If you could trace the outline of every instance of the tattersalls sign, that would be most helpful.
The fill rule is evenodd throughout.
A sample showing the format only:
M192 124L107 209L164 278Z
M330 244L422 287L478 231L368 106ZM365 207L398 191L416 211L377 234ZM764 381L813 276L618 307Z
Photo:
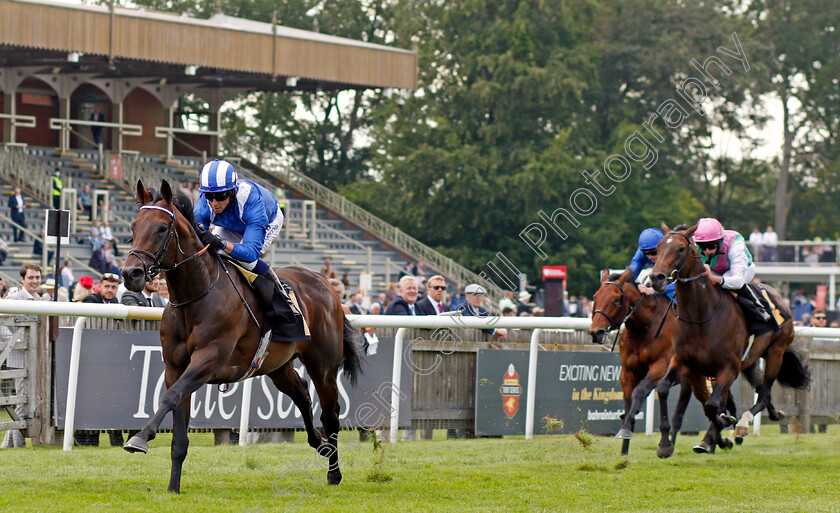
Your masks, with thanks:
M162 355L158 332L140 331L85 330L82 342L75 429L141 429L154 413L165 388ZM358 387L352 388L339 370L338 388L341 426L387 426L390 420L391 380L393 344L383 338L376 355L363 356L364 374L360 375ZM208 384L192 394L190 428L239 428L242 383L233 383L227 389ZM254 379L251 403L250 428L303 428L303 423L300 413L289 398L277 390L268 378L261 376ZM56 427L63 428L66 406L69 360L72 330L62 328L56 343L55 403ZM411 373L404 373L401 387L400 427L407 427L410 423L411 407ZM316 427L320 425L320 406L316 392L301 363L295 360L294 367L308 384ZM171 416L167 414L161 429L171 429Z

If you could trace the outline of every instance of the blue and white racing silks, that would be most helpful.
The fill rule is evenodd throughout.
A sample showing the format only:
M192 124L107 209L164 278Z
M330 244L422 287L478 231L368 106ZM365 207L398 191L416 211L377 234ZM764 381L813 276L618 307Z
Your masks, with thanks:
M231 198L231 203L221 214L215 214L202 192L194 207L195 222L203 224L207 228L212 224L241 236L241 242L233 241L234 247L230 254L234 259L244 262L253 262L258 259L265 246L271 243L276 236L282 223L282 218L278 218L279 210L276 199L269 191L254 182L242 179L237 182L235 197Z

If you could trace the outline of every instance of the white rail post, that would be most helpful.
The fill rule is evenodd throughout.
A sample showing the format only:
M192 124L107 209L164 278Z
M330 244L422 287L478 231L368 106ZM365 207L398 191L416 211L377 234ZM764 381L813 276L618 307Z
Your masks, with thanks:
M654 411L655 401L654 397L655 393L654 389L647 397L646 402L646 406L645 431L646 435L650 435L654 434Z
M399 389L401 381L402 359L403 343L405 334L407 330L406 328L399 328L395 337L392 377L391 412L390 423L390 432L389 437L391 443L397 443L398 438L400 403L400 396L401 394Z
M530 341L527 393L526 416L526 427L525 440L533 440L534 430L535 401L538 354L538 342L542 329L538 328L533 330Z
M247 444L250 409L252 391L253 381L254 378L248 378L243 382L243 386L239 432L239 446L246 446Z
M84 324L88 317L82 317L78 318L75 324L72 341L69 369L67 396L64 430L63 445L63 451L71 451L73 446L73 437L75 417L76 400L80 355L80 349L82 333L84 328Z

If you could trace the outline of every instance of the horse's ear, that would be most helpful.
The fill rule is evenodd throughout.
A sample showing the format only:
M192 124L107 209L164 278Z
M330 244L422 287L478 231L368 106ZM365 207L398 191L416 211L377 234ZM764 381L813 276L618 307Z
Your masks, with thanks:
M141 206L149 204L152 202L152 197L148 190L145 188L140 179L138 179L136 190L136 195L137 203Z
M601 277L601 283L602 283L608 280L609 274L608 269L606 268L602 270Z
M688 228L685 234L687 237L691 237L693 234L697 229L698 225L696 224L690 228Z
M661 228L663 232L663 233L667 233L671 231L671 230L664 222L661 222Z
M626 269L621 276L618 281L622 284L625 284L631 275L631 270L630 268L626 268Z
M164 200L168 203L172 203L172 191L168 182L165 178L162 182L160 189L160 192Z

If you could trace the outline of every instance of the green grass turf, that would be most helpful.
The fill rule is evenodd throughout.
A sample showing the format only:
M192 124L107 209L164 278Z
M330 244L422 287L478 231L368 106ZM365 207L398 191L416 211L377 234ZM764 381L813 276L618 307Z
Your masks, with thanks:
M445 440L445 431L436 431L434 440L383 444L384 456L369 442L341 443L343 481L338 488L312 483L299 468L308 468L316 479L323 479L315 451L308 447L301 432L293 444L265 444L246 446L213 446L212 434L191 434L191 446L183 475L181 496L166 492L170 465L167 434L151 442L149 455L139 455L108 447L107 435L101 435L101 448L77 448L66 454L58 446L0 450L2 481L0 511L171 512L278 512L287 511L456 512L515 511L624 512L797 512L840 511L840 426L830 426L827 434L780 435L777 427L764 425L762 437L749 436L741 447L711 455L695 455L690 448L701 437L689 434L678 439L676 454L666 461L655 457L657 437L635 436L628 459L619 456L620 440L596 436L588 450L572 435L543 435L528 443L521 436L501 439ZM279 497L272 489L280 490L297 488L297 492ZM356 440L353 432L345 438Z

